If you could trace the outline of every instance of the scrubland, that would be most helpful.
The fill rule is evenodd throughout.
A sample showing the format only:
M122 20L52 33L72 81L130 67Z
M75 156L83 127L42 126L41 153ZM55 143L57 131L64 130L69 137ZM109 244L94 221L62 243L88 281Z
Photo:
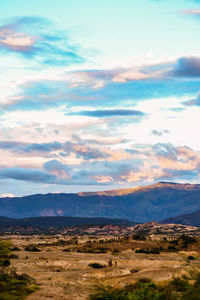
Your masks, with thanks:
M19 275L26 274L35 280L37 289L25 298L30 300L39 299L89 299L91 294L95 294L98 289L103 287L110 286L114 288L122 288L128 285L133 285L139 280L148 279L160 284L165 283L178 277L192 279L193 274L197 274L200 270L200 237L182 235L178 236L168 235L157 235L143 236L139 235L131 236L93 236L89 235L81 236L65 236L59 235L55 236L35 235L30 236L12 235L5 235L0 238L11 242L12 254L10 258L11 264L9 267Z

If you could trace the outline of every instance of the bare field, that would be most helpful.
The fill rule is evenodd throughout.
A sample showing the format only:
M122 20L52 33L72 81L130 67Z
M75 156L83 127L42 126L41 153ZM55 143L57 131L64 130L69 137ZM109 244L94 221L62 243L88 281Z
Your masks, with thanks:
M166 239L162 237L153 237L149 238L145 241L136 241L131 238L121 239L110 236L97 237L85 236L74 237L70 236L23 236L17 235L13 236L3 236L0 238L11 240L13 246L19 251L13 251L19 258L11 259L11 265L18 274L25 273L34 278L40 289L26 298L30 300L41 299L54 299L85 300L95 290L98 285L106 285L123 286L134 282L141 278L149 278L156 282L169 280L176 276L187 274L192 270L200 270L200 253L199 240L194 244L188 246L188 249L179 251L171 252L162 251L158 254L135 253L135 250L146 247L152 250L152 247L164 247L168 245ZM96 269L88 265L94 263L98 263L105 267ZM32 250L25 247L34 245L36 249ZM91 253L96 251L105 252L107 253ZM187 258L192 256L192 260Z

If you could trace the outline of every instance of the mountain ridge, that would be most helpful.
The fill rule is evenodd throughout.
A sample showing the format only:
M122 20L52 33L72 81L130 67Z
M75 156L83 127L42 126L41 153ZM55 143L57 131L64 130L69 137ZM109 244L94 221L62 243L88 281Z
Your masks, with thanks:
M193 213L181 215L171 218L169 218L160 222L162 224L171 224L169 223L177 224L181 224L185 225L194 226L200 227L200 210L194 212Z
M164 182L160 182L155 184L142 187L126 189L121 189L101 192L81 193L59 193L37 194L20 197L14 197L0 198L0 215L13 218L20 218L46 216L59 216L82 217L99 217L123 219L127 219L139 223L143 223L153 221L160 221L180 215L194 212L200 209L200 184L187 184Z

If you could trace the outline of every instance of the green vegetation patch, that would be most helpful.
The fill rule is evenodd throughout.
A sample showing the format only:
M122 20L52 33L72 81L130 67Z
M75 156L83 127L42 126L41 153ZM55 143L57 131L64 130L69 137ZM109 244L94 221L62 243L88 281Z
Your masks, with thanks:
M10 258L17 258L16 255L12 254L10 249L11 243L3 240L0 240L0 299L3 300L17 300L21 299L21 300L25 299L28 295L37 289L38 289L36 285L35 286L35 282L32 278L25 274L21 275L16 274L9 266L10 266Z
M89 300L200 300L200 273L196 277L195 281L192 285L186 279L176 278L169 282L164 285L156 284L152 281L147 279L142 279L136 283L131 285L128 285L123 288L115 288L110 286L101 288L94 294L90 296Z
M11 300L24 299L31 293L38 289L36 285L32 283L32 279L31 279L26 275L18 275L15 273L3 274L3 272L0 276L0 299L3 300Z

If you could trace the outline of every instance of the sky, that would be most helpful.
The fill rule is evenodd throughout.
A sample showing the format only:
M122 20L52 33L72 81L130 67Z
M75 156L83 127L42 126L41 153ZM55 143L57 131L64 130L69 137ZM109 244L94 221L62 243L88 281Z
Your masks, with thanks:
M37 0L33 1L19 0L1 0L0 5L0 185L0 196L20 196L29 194L92 191L139 186L165 181L196 184L200 182L200 47L199 41L200 27L200 0L78 0Z

